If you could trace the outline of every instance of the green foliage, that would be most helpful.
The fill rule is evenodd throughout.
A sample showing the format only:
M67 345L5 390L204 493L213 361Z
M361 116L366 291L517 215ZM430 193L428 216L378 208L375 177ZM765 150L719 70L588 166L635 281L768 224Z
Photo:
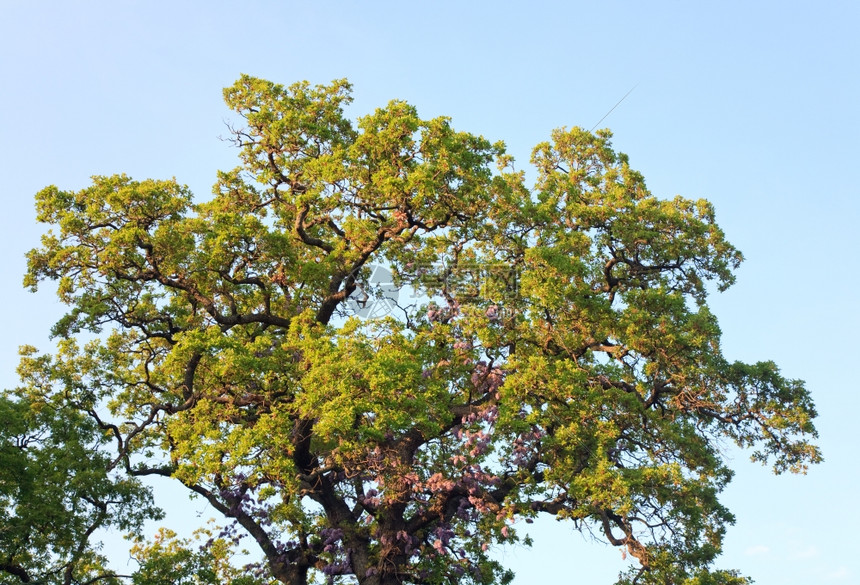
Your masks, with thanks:
M742 255L726 241L708 201L655 198L625 156L612 150L608 131L558 130L533 152L537 183L529 189L501 144L453 129L448 118L421 119L413 107L397 100L352 124L343 113L350 100L349 83L283 86L245 76L224 92L227 103L244 121L232 132L243 166L219 174L212 199L199 203L176 181L136 181L124 176L94 177L92 186L76 193L49 187L37 194L38 219L52 228L29 256L27 287L51 279L70 310L53 329L59 345L51 357L28 351L21 365L25 388L1 403L15 422L2 431L0 498L14 512L37 491L41 508L0 523L1 572L53 575L62 566L89 576L106 571L89 542L95 520L134 532L145 517L158 516L137 480L149 474L174 477L229 522L226 533L192 542L164 530L150 543L134 536L135 584L214 583L505 583L513 577L488 555L494 545L520 541L511 524L546 513L570 521L572 529L596 531L639 563L620 583L747 583L735 573L710 569L732 515L718 500L731 475L717 447L727 437L779 471L802 472L821 457L813 443L815 408L801 381L783 379L774 363L730 364L720 353L720 327L707 305L709 291L730 287ZM386 317L363 320L350 316L349 300L382 303L385 291L367 280L379 264L392 272L404 298ZM233 562L237 534L248 534L264 564L243 572ZM63 514L63 534L17 542L15 534L43 534L51 514ZM84 505L110 497L110 509L102 515ZM35 432L40 446L18 445Z
M131 578L132 585L265 585L276 582L259 577L254 574L261 572L254 567L247 566L241 569L230 563L237 551L235 543L225 538L214 536L211 529L197 529L193 539L181 539L172 531L162 528L149 543L137 537L131 551L131 555L139 564L139 568Z
M90 538L95 530L110 528L126 531L139 529L145 518L160 518L160 511L153 506L150 496L137 479L123 474L112 473L110 461L100 447L104 437L92 419L58 395L49 401L23 390L0 397L0 420L5 421L0 431L0 508L4 511L0 526L0 583L78 584L100 579L104 584L119 582ZM29 374L25 365L22 374Z

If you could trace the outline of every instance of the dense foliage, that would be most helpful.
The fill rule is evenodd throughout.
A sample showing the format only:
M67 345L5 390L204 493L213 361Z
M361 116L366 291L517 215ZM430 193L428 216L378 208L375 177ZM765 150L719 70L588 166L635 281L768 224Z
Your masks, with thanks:
M624 155L612 151L609 133L561 129L533 151L537 182L529 189L502 145L453 129L448 118L420 119L412 106L397 100L352 124L343 114L351 88L346 82L286 87L244 76L224 96L243 124L231 129L242 166L219 174L212 199L202 202L175 181L135 181L125 176L95 177L90 187L74 193L49 186L37 195L38 219L52 228L30 255L26 286L54 280L69 311L52 330L59 344L51 356L26 349L20 369L24 384L0 403L10 423L0 430L0 498L8 515L0 523L0 583L350 583L505 583L512 575L490 557L494 546L519 540L522 524L543 513L568 520L573 530L592 531L638 560L622 583L746 583L735 572L710 569L732 516L717 498L731 476L719 449L726 438L754 451L753 457L794 473L821 459L813 444L815 408L802 382L783 378L773 363L730 363L721 355L718 323L706 304L709 292L729 286L742 255L725 240L708 201L655 198ZM171 476L223 515L224 526L185 540L164 529L151 542L138 532L143 519L158 516L141 477ZM132 553L140 567L130 576L113 575L91 541L94 530L105 525L136 533ZM231 562L239 533L247 534L263 561L240 569ZM351 314L370 303L378 309L366 320Z

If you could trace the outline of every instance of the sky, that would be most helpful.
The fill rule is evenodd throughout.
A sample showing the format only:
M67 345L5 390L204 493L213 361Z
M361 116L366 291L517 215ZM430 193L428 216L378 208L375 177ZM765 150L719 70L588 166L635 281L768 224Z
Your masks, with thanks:
M860 584L853 530L860 522L856 497L860 466L855 444L860 401L851 333L860 330L858 307L860 233L857 172L860 129L860 3L724 2L513 2L183 1L0 1L0 170L2 177L0 280L0 384L14 387L18 345L30 344L49 351L48 329L63 312L48 286L34 295L21 289L26 252L37 245L42 229L35 221L33 194L52 183L66 190L86 188L90 175L124 173L138 179L175 177L205 199L219 169L236 167L235 151L221 139L229 114L220 92L243 72L286 84L304 79L317 84L346 76L354 85L353 118L397 98L413 103L423 117L450 116L454 127L505 142L524 169L532 148L559 126L594 127L632 87L633 91L599 124L614 131L614 147L626 153L656 195L711 199L724 232L746 257L735 286L710 300L723 329L723 349L729 360L774 360L788 377L805 379L819 410L820 445L827 460L804 476L775 476L740 452L726 451L737 473L723 500L738 518L728 533L719 566L751 575L758 585ZM573 533L569 526L550 520L531 526L534 548L501 550L498 557L518 572L516 583L610 583L625 565L618 550Z

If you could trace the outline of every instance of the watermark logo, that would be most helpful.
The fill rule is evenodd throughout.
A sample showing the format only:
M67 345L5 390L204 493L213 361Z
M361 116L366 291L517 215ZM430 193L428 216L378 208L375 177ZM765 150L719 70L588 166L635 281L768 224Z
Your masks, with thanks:
M371 272L366 280L357 282L357 288L346 301L347 311L351 314L363 319L381 318L389 314L397 307L401 289L395 284L392 273L382 265L369 265Z
M439 263L420 266L411 265L404 269L396 282L391 270L381 265L370 265L365 267L367 276L357 280L356 289L347 299L345 306L347 313L363 319L381 318L392 313L402 299L432 299L439 296L445 296L455 299L458 304L473 304L482 302L501 303L518 295L518 272L515 267L501 263L491 264L474 263L463 265L454 265ZM498 305L494 304L492 310L498 310Z

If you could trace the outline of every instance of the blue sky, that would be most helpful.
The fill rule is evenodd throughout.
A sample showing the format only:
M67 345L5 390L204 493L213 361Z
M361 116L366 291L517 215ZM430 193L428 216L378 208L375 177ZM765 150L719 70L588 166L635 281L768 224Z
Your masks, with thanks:
M138 179L175 177L205 198L218 170L236 166L235 152L220 139L228 113L220 92L243 72L286 84L303 79L319 83L346 76L354 83L354 117L398 97L416 105L423 116L449 115L457 128L503 140L525 168L531 148L558 126L593 126L632 86L636 88L603 122L657 195L710 198L729 239L747 255L736 286L711 301L724 331L724 351L730 359L776 361L788 376L805 379L818 404L824 463L803 477L777 476L730 451L737 477L724 498L739 519L728 535L721 566L740 569L761 585L860 584L852 531L860 522L856 433L860 405L852 333L858 331L858 154L860 86L860 5L848 2L802 3L563 2L393 2L29 2L0 0L0 168L3 178L0 271L5 311L0 312L0 383L13 386L17 346L27 343L49 350L46 332L62 310L47 289L34 295L21 290L25 252L39 242L31 198L41 187L84 188L90 175L124 172ZM551 520L534 525L535 548L499 553L520 575L517 582L610 582L623 565L618 551L583 538Z

